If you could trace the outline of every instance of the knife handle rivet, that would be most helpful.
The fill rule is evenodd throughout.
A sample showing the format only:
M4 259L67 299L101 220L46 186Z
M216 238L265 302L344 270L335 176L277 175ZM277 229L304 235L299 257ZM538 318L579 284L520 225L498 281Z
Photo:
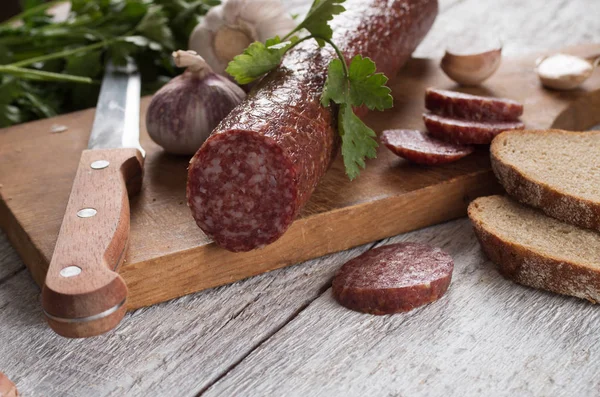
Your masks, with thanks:
M80 267L76 266L70 266L63 268L60 272L60 276L67 278L72 277L79 276L77 275L81 274L82 270Z
M92 162L91 165L90 165L92 169L97 170L103 169L109 166L109 161L105 160L99 160Z
M83 209L82 209L77 212L77 216L81 218L89 218L94 216L97 214L97 210L96 210L92 208L85 208Z

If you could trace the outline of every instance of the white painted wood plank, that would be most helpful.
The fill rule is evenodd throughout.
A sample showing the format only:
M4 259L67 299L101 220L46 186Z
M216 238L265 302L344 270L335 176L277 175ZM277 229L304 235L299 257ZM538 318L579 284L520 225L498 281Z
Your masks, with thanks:
M6 279L11 277L21 270L25 268L24 264L22 262L13 248L9 242L4 232L0 231L0 289L2 284Z
M72 341L60 338L51 333L42 322L39 306L39 292L26 273L20 273L0 285L0 370L7 374L27 396L131 395L194 395L213 382L226 370L241 360L259 344L277 330L320 293L334 270L361 250L342 253L213 290L197 294L130 314L113 334L92 340ZM506 0L497 5L494 0L441 0L441 9L449 14L440 16L432 32L416 53L421 56L440 56L448 32L463 32L471 37L477 37L477 30L460 28L471 11L481 27L505 30L508 23L511 27L505 53L523 53L532 48L549 48L599 37L595 21L597 2L578 0L567 2L555 0L542 2ZM369 325L375 321L369 316L358 335L350 332L346 341L333 340L340 344L340 356L324 356L319 367L310 360L300 370L308 374L305 378L309 383L317 370L336 375L337 368L350 368L342 380L373 371L373 382L397 384L402 378L402 372L391 374L383 365L389 361L400 362L403 355L385 345L386 333L397 334L417 316L432 310L444 311L433 305L405 316L407 321L381 328L374 334L386 348L369 353L368 362L351 360L360 355L360 348L343 355L349 341L377 347L376 340L363 340L360 336L372 336ZM307 336L294 334L290 351L282 350L292 359L302 350L328 341L330 329L320 329L321 321L345 329L338 321L352 325L356 314L333 306L328 291L288 326L297 328L299 323L311 319L303 329L318 329L325 334L307 342ZM587 366L595 356L589 336L578 332L574 342L565 346L582 347L578 357L575 350L570 350L572 363ZM464 376L456 375L456 382L488 377L492 369L486 367L486 360L480 357ZM515 299L522 297L524 303L530 303L531 291L505 282L501 288L511 292L508 307L516 305ZM556 333L551 340L559 340L563 326L574 314L559 312L563 317L552 317ZM529 371L517 360L514 376L543 377L543 372ZM235 387L228 376L207 394L214 395ZM437 359L431 352L426 333L421 333L420 353L431 356L430 362ZM257 369L259 377L278 369L259 360ZM473 296L474 301L489 301L496 290L483 287L484 296ZM502 348L522 346L515 342L495 348L497 359L510 356L510 352L500 353ZM539 353L547 347L538 343L538 359L532 359L531 369L543 369ZM282 344L282 335L289 332L287 327L263 347ZM248 366L245 360L230 374L246 373ZM531 10L543 10L537 22L530 23ZM457 345L468 350L472 348L466 335ZM582 315L579 322L579 327L591 326L593 322ZM476 248L472 235L467 235L465 243L471 250ZM477 331L468 327L472 317L461 318L464 330ZM438 305L450 305L453 290ZM436 335L444 332L426 323L426 328ZM558 25L547 18L551 11L559 17ZM436 382L443 372L433 372L429 382ZM534 317L539 324L538 313L528 313L524 318ZM485 333L483 343L489 343L493 335ZM12 250L3 248L0 236L0 255ZM243 389L243 395L253 395L254 389ZM328 386L335 393L341 383ZM542 293L548 300L563 299ZM366 387L355 380L355 390ZM520 336L526 331L514 331L509 335ZM375 395L380 388L374 387L368 395ZM576 372L566 372L577 382ZM254 353L248 362L257 363ZM381 363L382 367L372 366L370 362ZM13 266L17 262L10 259L7 263ZM506 306L500 313L508 315ZM591 309L584 305L584 314Z
M468 220L464 219L392 239L388 242L419 241L442 247L453 256L455 263L454 277L448 293L439 301L405 314L374 316L350 311L337 304L329 290L204 394L204 397L233 395L240 396L278 395L293 396L422 396L471 396L484 394L494 396L587 396L598 395L600 388L599 370L600 350L597 331L600 327L600 312L598 307L587 302L519 286L501 277L490 262L483 257Z
M77 396L130 396L163 395L192 396L209 385L290 320L300 310L321 294L336 268L350 258L368 249L368 245L356 249L311 261L233 284L195 294L128 314L116 330L104 336L85 340L69 340L55 335L46 325L42 317L39 301L39 291L27 272L22 272L6 281L0 288L0 371L5 373L26 396L54 397Z
M593 306L583 302L521 287L504 280L481 255L467 220L416 233L420 241L432 240L446 227L451 228L443 243L459 262L455 277L464 277L441 302L405 315L376 317L351 312L335 304L329 290L293 321L207 391L206 395L436 395L518 394L589 395L600 390L600 384L592 378L598 368L593 362L600 357L592 332L600 321ZM441 56L447 43L461 36L465 42L481 43L482 32L488 30L487 39L499 35L505 43L504 54L508 56L600 39L600 27L594 16L600 14L600 3L584 1L458 1L440 1L442 12L428 37L416 52L416 56ZM454 224L463 228L453 232Z
M421 57L441 57L448 43L483 43L492 38L499 38L504 42L503 55L510 56L525 54L543 50L590 42L598 42L600 38L600 24L597 19L600 14L600 1L593 0L440 0L440 13L432 29L414 55Z

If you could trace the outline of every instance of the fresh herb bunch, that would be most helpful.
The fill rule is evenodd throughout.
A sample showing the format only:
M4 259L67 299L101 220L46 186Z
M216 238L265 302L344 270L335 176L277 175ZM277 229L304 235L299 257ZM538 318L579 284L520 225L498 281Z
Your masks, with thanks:
M24 12L0 24L0 127L94 106L97 100L105 63L109 59L118 64L123 64L129 56L136 60L141 73L145 93L152 93L172 77L181 72L172 66L170 54L174 49L186 48L189 35L198 22L199 18L220 0L71 0L71 12L65 21L55 22L47 10L63 1L22 0Z
M335 50L337 57L328 65L328 73L320 103L325 107L329 107L332 102L338 105L338 131L342 140L342 154L347 176L353 181L360 173L360 167L365 168L365 158L375 158L378 144L375 139L376 134L357 117L353 110L353 106L366 106L370 109L384 110L393 107L392 91L385 85L389 79L381 73L375 73L376 65L371 59L356 55L348 65L344 56L332 40L333 32L328 22L336 15L346 10L341 4L346 0L314 0L306 18L291 32L282 39L276 37L264 43L254 42L244 52L233 59L226 70L241 84L250 83L277 67L287 51L306 40L315 39L320 46L329 45ZM308 31L310 35L300 38L294 34L304 29Z

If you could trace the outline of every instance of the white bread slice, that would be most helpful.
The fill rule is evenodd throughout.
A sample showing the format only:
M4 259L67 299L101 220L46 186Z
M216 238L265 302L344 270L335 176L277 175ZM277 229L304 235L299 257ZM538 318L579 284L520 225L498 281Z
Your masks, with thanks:
M469 205L468 214L474 226L476 234L486 255L495 263L503 276L520 284L586 299L594 303L600 302L600 234L592 230L584 229L551 218L532 208L520 204L504 196L490 196L476 199Z
M493 169L497 177L508 193L519 201L541 209L548 215L581 227L600 230L600 131L578 132L555 130L524 130L503 132L494 139L491 146L491 159Z

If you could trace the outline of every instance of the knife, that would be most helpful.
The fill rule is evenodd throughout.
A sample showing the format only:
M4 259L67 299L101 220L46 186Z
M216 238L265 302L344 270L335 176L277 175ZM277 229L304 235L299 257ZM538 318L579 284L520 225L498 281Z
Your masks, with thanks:
M128 195L139 193L142 183L144 152L139 143L140 76L134 63L130 61L126 66L118 67L109 62L106 67L87 150L82 153L54 252L50 263L42 293L42 305L44 314L49 325L59 335L75 338L95 336L108 331L116 326L124 316L126 309L127 287L117 270L124 260L128 245L130 226L130 211Z

